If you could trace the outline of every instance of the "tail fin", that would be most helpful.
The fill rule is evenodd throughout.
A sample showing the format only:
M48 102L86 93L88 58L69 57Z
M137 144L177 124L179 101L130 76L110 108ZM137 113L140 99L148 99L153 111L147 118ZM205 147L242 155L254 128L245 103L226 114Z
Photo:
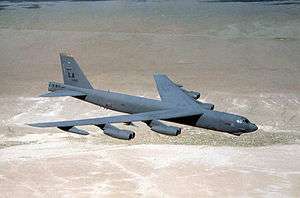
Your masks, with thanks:
M83 88L92 89L94 89L93 88L89 82L80 68L78 64L73 57L70 56L62 53L60 53L60 57L62 69L64 84Z

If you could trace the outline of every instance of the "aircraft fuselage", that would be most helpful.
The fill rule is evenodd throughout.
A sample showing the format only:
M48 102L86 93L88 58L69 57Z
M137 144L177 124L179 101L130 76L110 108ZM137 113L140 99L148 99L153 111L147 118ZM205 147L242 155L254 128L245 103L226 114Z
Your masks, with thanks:
M161 110L174 107L175 108L179 108L173 104L164 102L160 100L151 99L137 96L133 96L125 94L107 91L92 89L87 89L66 85L57 82L57 89L63 88L67 88L71 90L78 91L87 93L85 97L74 97L84 101L112 110L131 114L152 111L157 110ZM258 129L257 128L256 125L250 122L246 118L241 116L228 113L205 109L199 104L199 109L204 113L200 116L195 116L165 120L168 121L203 128L219 131L230 133L235 135L239 135L243 133L252 132Z

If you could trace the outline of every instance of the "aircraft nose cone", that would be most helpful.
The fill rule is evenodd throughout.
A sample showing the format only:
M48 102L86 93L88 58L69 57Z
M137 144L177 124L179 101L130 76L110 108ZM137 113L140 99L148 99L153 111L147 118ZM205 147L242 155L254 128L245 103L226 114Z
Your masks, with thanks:
M258 128L255 124L251 124L249 130L249 132L253 132L257 130Z

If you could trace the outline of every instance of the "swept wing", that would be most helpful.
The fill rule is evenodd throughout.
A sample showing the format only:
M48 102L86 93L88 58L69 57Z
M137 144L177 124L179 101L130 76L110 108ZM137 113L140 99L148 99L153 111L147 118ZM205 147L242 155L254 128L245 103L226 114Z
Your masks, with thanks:
M186 117L198 115L201 116L203 112L197 111L188 111L185 109L169 109L165 110L151 111L149 112L141 113L126 115L120 115L116 116L99 118L83 119L77 120L63 121L51 122L37 123L29 124L30 126L39 127L69 127L73 126L92 125L101 125L111 123L118 123L133 122L138 121L159 120L169 120L167 119Z
M193 99L185 93L184 92L178 85L174 83L165 75L159 74L154 75L154 77L156 83L157 89L159 93L161 100L165 102L171 103L177 106L182 107L193 109L196 106L198 106L194 99Z

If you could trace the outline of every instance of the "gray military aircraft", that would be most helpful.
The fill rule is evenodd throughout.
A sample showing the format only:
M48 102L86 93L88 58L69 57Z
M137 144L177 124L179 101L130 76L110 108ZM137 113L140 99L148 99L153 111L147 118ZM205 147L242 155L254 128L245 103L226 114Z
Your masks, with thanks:
M161 100L157 100L134 96L108 91L92 89L93 88L83 73L78 64L73 57L61 53L60 56L64 83L49 82L48 89L51 92L41 95L43 97L56 97L69 96L113 110L129 114L106 117L76 120L39 123L28 124L31 126L38 127L56 127L65 131L85 135L90 134L83 130L76 128L76 126L93 125L100 127L106 135L117 138L129 140L135 138L135 133L132 131L119 129L111 124L116 123L124 123L129 125L134 122L141 121L147 124L151 130L162 134L175 136L181 134L181 128L164 124L160 120L172 122L224 132L238 136L244 133L252 132L257 130L257 126L249 121L247 118L241 116L223 112L215 111L213 104L196 101L200 97L200 93L184 89L183 86L172 82L166 75L156 74L154 78Z

